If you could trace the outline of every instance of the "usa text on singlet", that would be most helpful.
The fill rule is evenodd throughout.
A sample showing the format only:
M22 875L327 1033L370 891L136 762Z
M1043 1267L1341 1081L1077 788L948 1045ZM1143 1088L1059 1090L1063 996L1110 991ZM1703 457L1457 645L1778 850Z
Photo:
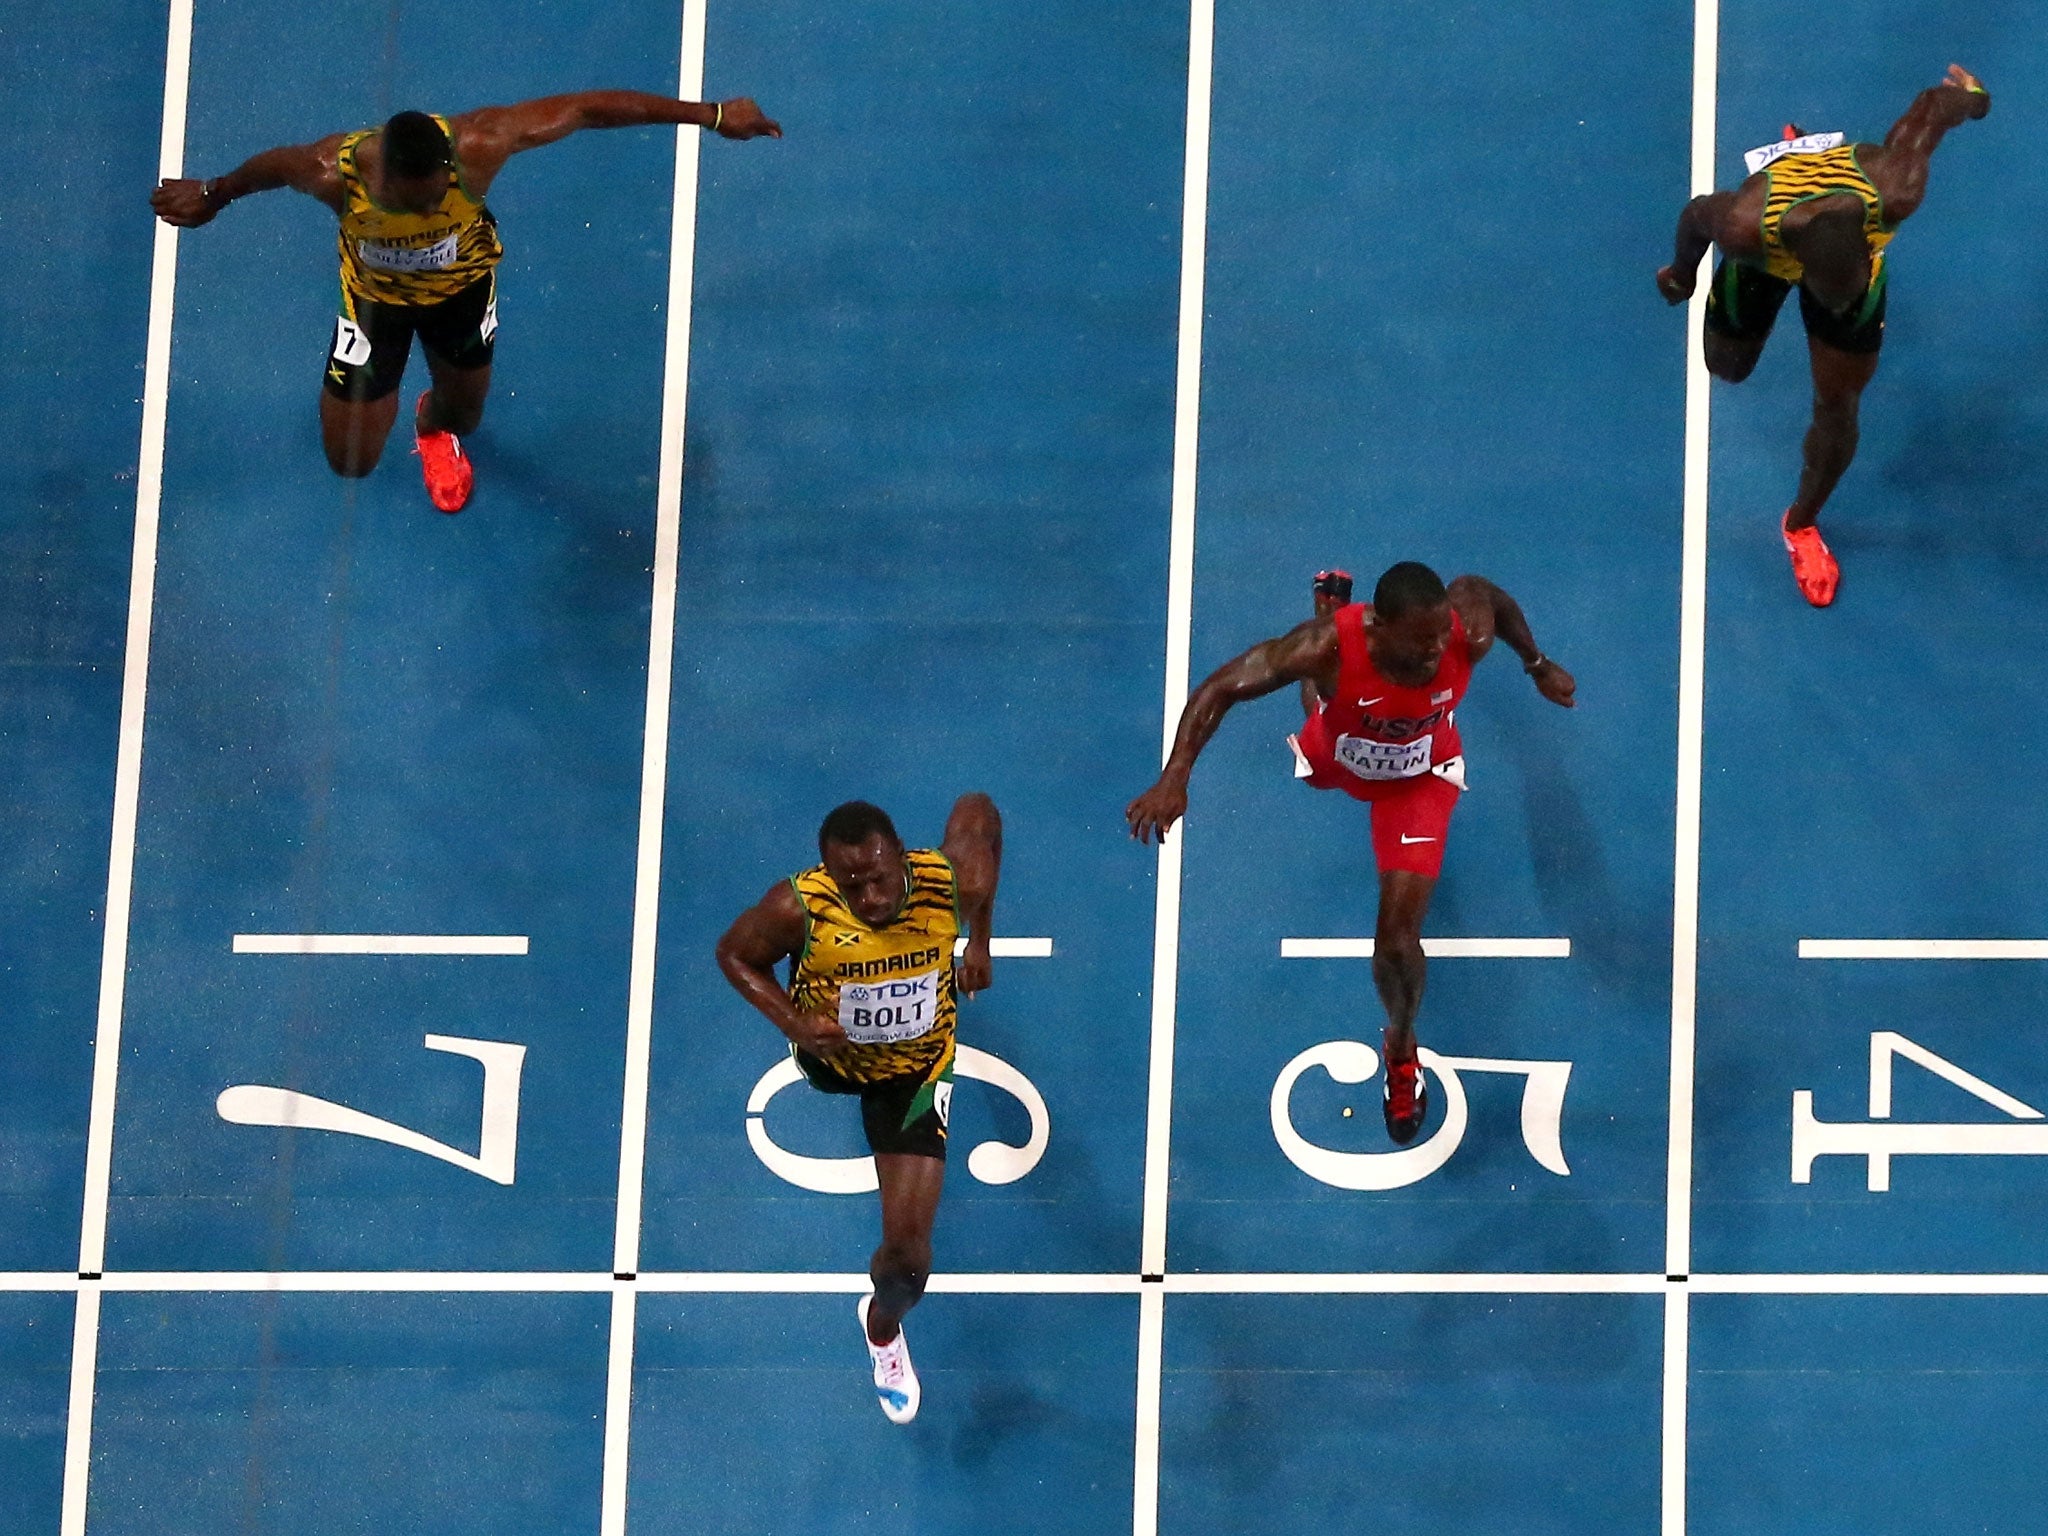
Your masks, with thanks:
M423 215L384 208L371 195L356 160L360 145L379 130L367 129L348 135L338 148L337 163L344 196L339 238L342 283L347 293L373 302L403 305L433 304L452 297L493 270L503 254L494 218L481 200L472 196L463 182L459 162L447 171L447 187L439 206ZM435 116L436 123L454 140L447 118Z
M925 1072L953 1051L957 1012L952 954L961 931L956 878L949 860L937 850L906 850L909 892L897 916L872 927L855 914L822 864L790 878L805 912L805 946L791 965L790 998L800 1013L834 1015L853 1045L831 1061L834 1068L854 1082L874 1082L912 1072Z

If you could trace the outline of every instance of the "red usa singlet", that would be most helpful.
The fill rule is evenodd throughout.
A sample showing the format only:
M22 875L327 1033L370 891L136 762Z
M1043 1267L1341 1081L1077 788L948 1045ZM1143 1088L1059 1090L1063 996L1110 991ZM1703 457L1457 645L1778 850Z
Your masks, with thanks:
M1462 620L1453 609L1451 635L1434 676L1423 686L1406 686L1385 678L1372 663L1364 632L1369 605L1353 603L1333 614L1340 649L1336 691L1306 722L1298 737L1290 738L1301 764L1297 772L1317 788L1340 788L1363 801L1378 798L1389 786L1439 770L1462 754L1454 713L1470 682L1472 661Z

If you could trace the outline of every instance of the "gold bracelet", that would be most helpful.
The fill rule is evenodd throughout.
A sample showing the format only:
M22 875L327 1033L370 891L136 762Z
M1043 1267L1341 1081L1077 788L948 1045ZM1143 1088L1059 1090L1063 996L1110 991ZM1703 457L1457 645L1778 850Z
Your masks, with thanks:
M715 112L714 121L711 128L714 133L719 132L722 125L722 116L723 106L721 101L715 105Z

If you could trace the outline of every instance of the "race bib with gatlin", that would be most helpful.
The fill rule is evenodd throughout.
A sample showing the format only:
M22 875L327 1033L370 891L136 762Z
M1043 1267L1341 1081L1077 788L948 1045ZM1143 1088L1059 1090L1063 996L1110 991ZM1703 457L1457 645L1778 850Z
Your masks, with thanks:
M839 994L839 1023L849 1039L857 1044L892 1044L920 1038L937 1026L941 970L935 969L918 975L871 982L843 982Z
M1334 756L1338 763L1359 778L1370 780L1396 780L1420 776L1431 770L1433 736L1426 735L1414 741L1394 744L1348 735L1339 735L1335 743Z

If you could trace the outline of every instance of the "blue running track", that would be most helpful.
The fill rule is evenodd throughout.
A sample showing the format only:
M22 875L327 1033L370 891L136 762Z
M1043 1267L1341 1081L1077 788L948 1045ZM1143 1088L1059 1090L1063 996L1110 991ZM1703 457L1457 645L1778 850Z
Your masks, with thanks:
M156 5L20 0L0 30L0 127L22 179L0 251L0 821L0 1536L1007 1533L1893 1534L2038 1531L2048 1351L2048 1007L2048 721L2033 685L2048 579L2048 332L2027 210L2048 205L2048 37L2032 7L1641 5L989 4L457 1L294 10L191 0L189 57ZM971 1004L933 1291L909 1325L926 1401L907 1430L875 1412L854 1327L875 1203L816 1187L860 1166L850 1106L774 1082L781 1040L726 987L710 949L734 914L803 863L832 803L875 799L921 844L969 789L992 793L1007 820L995 987ZM513 162L491 193L506 239L496 382L467 511L431 512L401 431L366 481L327 474L313 410L335 301L332 216L287 193L248 200L154 256L147 204L168 122L194 175L416 105L440 112L601 85L674 93L700 52L706 95L753 94L788 130L779 144L594 132ZM1125 837L1122 808L1156 773L1170 684L1306 617L1312 571L1410 559L1496 578L1580 682L1580 709L1548 708L1506 658L1480 670L1462 720L1472 772L1435 903L1422 1041L1445 1059L1421 1149L1393 1158L1354 1042L1376 1043L1372 864L1361 808L1291 782L1292 697L1243 708L1206 753L1167 859ZM1654 285L1707 122L1719 185L1786 120L1874 139L1953 58L1984 77L1997 107L1939 150L1926 206L1894 246L1889 334L1855 463L1823 519L1845 575L1828 613L1798 600L1778 538L1808 404L1803 346L1789 312L1752 381L1707 389ZM223 1091L281 1090L374 1116L376 1135L243 1123ZM468 953L299 953L304 935L406 936ZM1695 86L1701 23L1719 64Z

